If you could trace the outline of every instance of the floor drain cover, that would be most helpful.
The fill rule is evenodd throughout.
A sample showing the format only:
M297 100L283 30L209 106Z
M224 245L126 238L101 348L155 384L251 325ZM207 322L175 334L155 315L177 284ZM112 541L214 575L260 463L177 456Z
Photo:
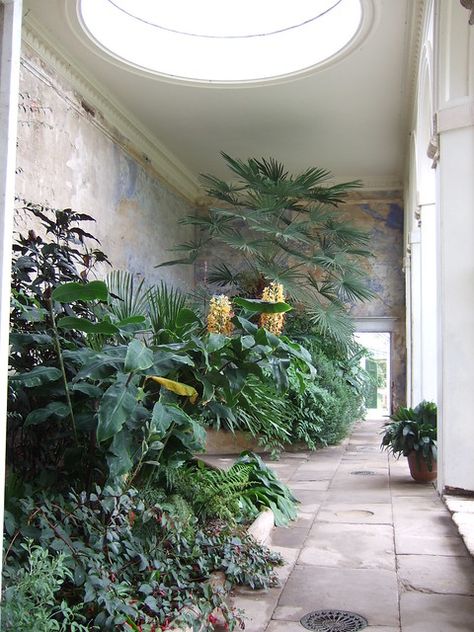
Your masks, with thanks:
M339 610L324 610L312 612L304 616L300 621L303 626L309 630L320 632L355 632L367 627L368 623L363 617L355 613Z
M360 475L371 476L375 475L375 472L373 471L363 470L361 471L354 471L350 473L353 475Z

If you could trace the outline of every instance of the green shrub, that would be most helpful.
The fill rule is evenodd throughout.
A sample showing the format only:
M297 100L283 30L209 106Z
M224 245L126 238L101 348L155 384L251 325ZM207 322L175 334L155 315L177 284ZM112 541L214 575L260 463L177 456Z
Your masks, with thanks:
M364 398L366 391L368 376L360 367L359 362L363 350L359 348L352 349L343 349L331 344L324 347L322 342L312 335L305 339L305 344L311 355L313 364L316 369L316 377L303 374L295 362L289 371L290 387L288 395L293 408L292 429L292 441L303 441L312 449L322 445L332 445L338 443L347 436L354 422L364 415ZM303 379L305 388L300 387Z
M175 483L176 490L185 497L195 510L197 516L203 518L216 517L224 519L230 523L250 521L256 517L263 508L270 508L274 513L276 526L283 526L296 518L297 513L296 509L297 501L287 486L280 482L276 475L259 456L249 451L244 451L229 470L219 470L208 468L201 462L193 469L182 469Z
M166 509L171 505L185 505L176 498L145 505L137 491L98 487L94 493L71 494L68 498L38 494L18 501L16 517L9 512L4 565L4 596L10 595L27 581L26 596L42 601L46 617L51 615L50 602L60 604L53 616L59 627L16 627L15 630L82 630L71 625L71 606L78 622L83 620L87 629L128 630L141 625L167 626L171 621L201 621L204 630L212 630L212 612L217 606L222 609L230 629L234 629L240 620L226 605L224 593L204 582L215 569L225 571L229 589L237 582L265 588L275 583L274 566L281 563L281 559L242 533L221 525L217 528L204 528L190 512L180 518ZM28 577L29 552L24 544L27 533L40 547L32 550L43 565L40 570L36 563L36 576ZM51 575L44 587L38 586L38 595L31 594L47 572ZM24 599L18 606L12 600L10 613L23 608ZM194 538L190 541L185 534L188 527L194 529ZM39 607L37 616L44 616ZM180 519L188 520L185 526Z
M84 626L85 618L79 614L77 605L71 609L63 598L60 602L57 596L64 584L72 580L73 576L70 569L66 565L66 557L64 553L52 553L38 545L34 545L30 539L20 545L25 555L25 563L23 567L12 568L7 565L4 571L4 582L6 586L3 596L1 612L2 624L2 630L18 632L24 631L47 632L81 632L98 628Z

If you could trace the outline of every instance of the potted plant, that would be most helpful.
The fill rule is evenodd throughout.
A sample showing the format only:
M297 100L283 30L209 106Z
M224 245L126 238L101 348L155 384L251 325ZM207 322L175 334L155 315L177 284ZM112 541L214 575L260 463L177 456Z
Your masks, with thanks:
M412 478L418 482L428 482L434 480L437 475L437 407L434 402L423 401L414 408L399 407L394 414L390 416L390 421L385 423L381 445L381 449L386 449L397 458L402 454L407 457Z

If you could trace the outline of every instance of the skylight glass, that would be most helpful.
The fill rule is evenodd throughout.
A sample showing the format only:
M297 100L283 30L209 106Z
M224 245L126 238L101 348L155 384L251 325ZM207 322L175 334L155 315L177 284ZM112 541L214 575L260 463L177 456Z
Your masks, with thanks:
M215 82L240 82L262 80L291 74L314 66L336 55L354 38L360 27L362 15L360 0L238 0L232 3L217 0L80 0L80 13L85 30L92 39L110 54L136 67L173 78Z

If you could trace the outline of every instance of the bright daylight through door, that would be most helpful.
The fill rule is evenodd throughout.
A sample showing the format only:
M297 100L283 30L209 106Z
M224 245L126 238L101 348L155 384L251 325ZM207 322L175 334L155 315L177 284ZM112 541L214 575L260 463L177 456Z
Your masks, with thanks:
M366 400L367 418L381 418L390 414L390 341L390 333L368 332L357 332L355 335L356 341L368 350L369 354L360 361L371 377L371 386Z

